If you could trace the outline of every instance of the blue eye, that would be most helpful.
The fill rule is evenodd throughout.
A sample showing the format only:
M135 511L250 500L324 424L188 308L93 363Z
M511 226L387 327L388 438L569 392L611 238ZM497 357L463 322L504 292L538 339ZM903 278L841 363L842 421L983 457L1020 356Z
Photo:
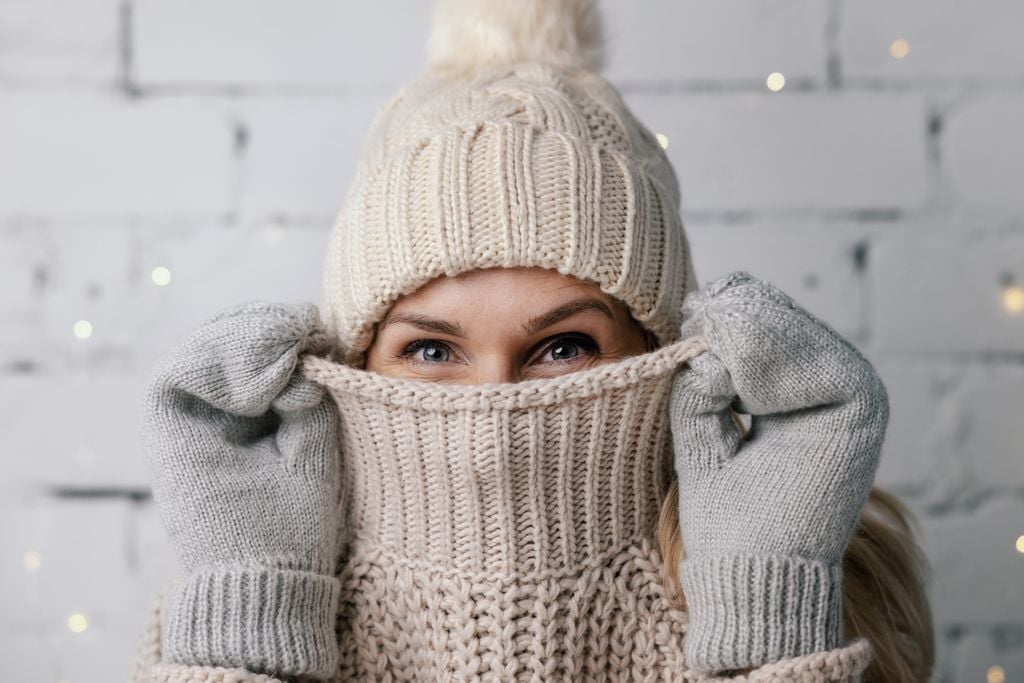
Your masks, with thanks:
M451 354L448 346L435 340L420 339L411 343L399 354L403 357L412 357L413 361L430 363L439 362L444 362L449 359ZM424 350L423 358L416 357L417 351Z
M597 346L591 339L571 336L564 336L557 339L547 347L545 354L552 353L552 362L571 361L585 353L593 354L596 350Z
M556 337L544 347L543 353L537 357L538 364L567 363L579 360L583 356L599 356L600 348L596 341L587 335L571 334L567 335L563 334ZM438 340L428 339L418 339L408 344L398 355L414 363L427 364L438 364L453 361L453 352L449 345Z

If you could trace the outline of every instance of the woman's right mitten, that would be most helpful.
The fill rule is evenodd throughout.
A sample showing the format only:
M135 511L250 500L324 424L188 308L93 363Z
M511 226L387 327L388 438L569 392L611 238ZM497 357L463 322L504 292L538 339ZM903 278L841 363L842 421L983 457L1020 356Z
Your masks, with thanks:
M182 343L160 359L147 381L142 418L144 447L154 500L186 574L169 600L162 644L164 661L195 665L241 667L256 673L331 678L339 665L335 621L341 586L336 571L341 482L337 407L324 389L295 372L300 354L326 350L326 336L316 305L254 302L226 309L209 318Z

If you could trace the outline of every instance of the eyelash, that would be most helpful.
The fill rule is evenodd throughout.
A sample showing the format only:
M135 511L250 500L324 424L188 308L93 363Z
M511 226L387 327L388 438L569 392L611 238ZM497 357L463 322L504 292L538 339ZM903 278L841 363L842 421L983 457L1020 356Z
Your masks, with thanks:
M588 335L578 334L563 334L552 338L543 348L545 354L559 342L567 340L583 348L585 354L595 356L599 354L600 348L597 342ZM438 346L443 347L451 351L451 346L445 342L433 339L417 339L406 346L397 356L406 358L409 362L424 365L438 365L442 363L435 361L426 361L415 358L414 355L420 348ZM573 363L581 360L584 356L580 355L572 358L547 361L548 364Z

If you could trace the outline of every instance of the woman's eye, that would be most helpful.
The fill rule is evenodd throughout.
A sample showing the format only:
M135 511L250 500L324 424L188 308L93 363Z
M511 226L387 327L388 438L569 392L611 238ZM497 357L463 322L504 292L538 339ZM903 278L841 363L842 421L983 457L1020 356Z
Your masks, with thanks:
M572 362L584 357L592 357L598 355L600 349L598 344L588 336L567 335L559 337L547 345L537 361L542 364ZM435 364L453 361L453 352L449 345L437 340L419 339L410 343L400 352L399 356L419 364Z
M407 345L400 355L403 357L411 357L414 361L427 363L442 362L449 360L451 354L448 346L442 343L431 340L417 340ZM423 353L422 356L417 355L422 349Z
M565 336L557 339L546 348L542 358L551 358L547 362L561 362L574 360L582 355L596 355L599 346L590 337Z

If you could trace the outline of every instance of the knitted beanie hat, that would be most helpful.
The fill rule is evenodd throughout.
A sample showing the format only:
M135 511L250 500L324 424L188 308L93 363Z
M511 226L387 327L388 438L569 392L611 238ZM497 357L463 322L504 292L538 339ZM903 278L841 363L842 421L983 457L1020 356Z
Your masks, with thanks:
M375 329L394 301L437 277L492 267L543 267L594 283L627 306L633 317L663 345L678 341L682 301L697 285L679 212L679 190L675 173L655 136L634 117L615 88L599 74L604 66L603 27L596 0L437 0L426 70L388 101L373 121L351 188L333 226L325 262L325 321L341 361L362 366Z

